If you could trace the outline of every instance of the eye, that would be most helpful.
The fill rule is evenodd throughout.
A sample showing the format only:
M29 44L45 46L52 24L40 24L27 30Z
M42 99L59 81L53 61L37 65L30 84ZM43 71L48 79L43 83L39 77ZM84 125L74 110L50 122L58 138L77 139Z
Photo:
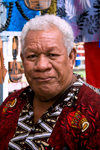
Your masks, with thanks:
M35 54L31 54L27 56L27 59L34 59L38 56Z
M33 54L32 55L28 55L27 58L33 58L37 56Z
M53 53L51 53L47 55L51 58L55 58L59 56L60 55Z
M49 56L53 57L57 55L55 54L49 54Z

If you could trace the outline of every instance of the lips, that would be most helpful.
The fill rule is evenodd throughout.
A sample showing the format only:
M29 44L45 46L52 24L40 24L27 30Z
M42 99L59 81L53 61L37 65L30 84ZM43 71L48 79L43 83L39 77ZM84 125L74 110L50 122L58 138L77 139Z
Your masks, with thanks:
M33 78L33 79L39 82L46 82L51 80L55 77L37 77Z

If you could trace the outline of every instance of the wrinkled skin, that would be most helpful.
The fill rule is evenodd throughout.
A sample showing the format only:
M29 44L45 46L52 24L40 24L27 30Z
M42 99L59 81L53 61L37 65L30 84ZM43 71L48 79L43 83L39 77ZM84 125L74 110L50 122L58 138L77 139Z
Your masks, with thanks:
M75 59L76 56L75 51L72 50L70 56L68 56L67 51L65 46L64 46L62 33L55 27L51 27L46 30L34 31L32 31L32 30L27 33L25 40L24 48L24 52L21 56L23 63L25 74L29 84L35 93L35 94L39 99L43 100L47 100L57 95L65 90L71 83L73 79L73 66Z

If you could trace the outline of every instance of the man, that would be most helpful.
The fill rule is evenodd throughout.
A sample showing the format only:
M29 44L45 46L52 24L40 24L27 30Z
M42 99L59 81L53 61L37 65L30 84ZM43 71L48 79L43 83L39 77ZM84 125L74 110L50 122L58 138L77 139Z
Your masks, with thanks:
M30 149L37 150L68 150L100 150L100 141L99 143L100 135L100 96L88 87L85 84L77 75L73 74L73 66L75 61L76 55L76 51L73 47L74 38L72 30L69 24L62 19L56 16L52 15L45 15L43 16L39 16L27 22L22 31L21 41L22 47L21 56L24 68L25 75L29 84L29 86L14 93L9 96L2 105L0 109L0 149L3 150L9 149L10 150L14 149L19 150L32 150Z

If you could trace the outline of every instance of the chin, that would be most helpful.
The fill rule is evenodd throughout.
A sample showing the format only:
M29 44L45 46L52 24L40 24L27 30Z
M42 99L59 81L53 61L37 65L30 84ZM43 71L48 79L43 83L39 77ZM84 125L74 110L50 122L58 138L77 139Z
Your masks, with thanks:
M51 99L51 98L56 96L56 93L54 91L48 90L38 90L40 91L35 91L35 93L38 97L42 97L44 99Z

